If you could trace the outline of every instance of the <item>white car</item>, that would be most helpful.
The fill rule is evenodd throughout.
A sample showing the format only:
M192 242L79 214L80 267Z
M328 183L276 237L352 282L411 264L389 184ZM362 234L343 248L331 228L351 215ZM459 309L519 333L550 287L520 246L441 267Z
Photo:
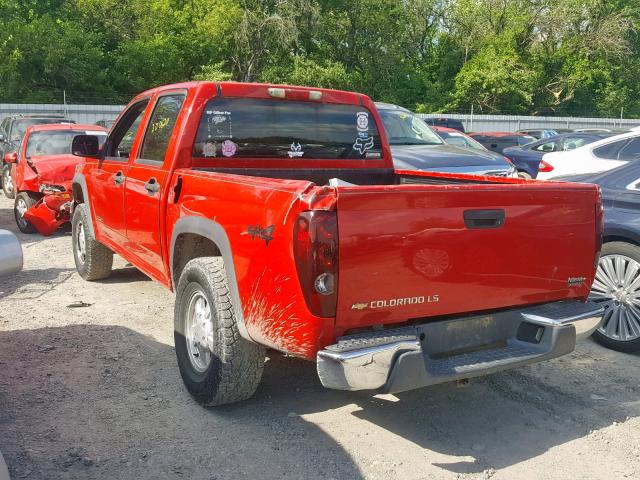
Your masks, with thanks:
M603 139L569 151L554 152L545 154L542 159L537 179L551 179L568 175L595 173L606 171L636 160L640 160L640 131L632 131Z

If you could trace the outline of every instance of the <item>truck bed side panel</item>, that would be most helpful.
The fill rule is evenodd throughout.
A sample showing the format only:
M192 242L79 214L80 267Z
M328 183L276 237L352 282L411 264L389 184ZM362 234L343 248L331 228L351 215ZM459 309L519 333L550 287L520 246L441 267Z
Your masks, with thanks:
M184 170L175 171L173 182L182 181L178 204L169 195L167 243L171 242L173 227L180 218L187 216L203 217L214 221L223 227L230 242L245 325L251 338L260 343L292 354L312 359L321 345L331 341L333 319L320 319L309 314L300 286L293 257L292 244L293 225L303 203L301 194L309 188L310 182L266 179Z

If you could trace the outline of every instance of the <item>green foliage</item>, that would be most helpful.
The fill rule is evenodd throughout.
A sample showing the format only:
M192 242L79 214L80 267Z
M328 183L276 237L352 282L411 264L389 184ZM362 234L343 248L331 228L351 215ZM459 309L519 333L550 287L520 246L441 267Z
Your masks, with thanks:
M189 80L218 80L260 81L355 90L423 112L469 111L472 105L477 113L608 115L640 116L640 2L633 0L362 0L0 0L0 101L60 101L64 89L69 100L88 103L123 102L137 92L161 84Z

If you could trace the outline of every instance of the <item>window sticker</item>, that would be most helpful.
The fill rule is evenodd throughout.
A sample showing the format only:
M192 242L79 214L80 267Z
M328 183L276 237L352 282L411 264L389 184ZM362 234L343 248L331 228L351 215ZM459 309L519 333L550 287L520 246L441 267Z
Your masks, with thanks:
M364 133L368 133L367 134L368 137L369 125L369 116L368 112L359 112L356 114L357 120L356 118L357 128L358 132Z
M374 140L372 136L366 139L361 138L357 138L352 148L357 151L361 155L362 155L369 150L373 148L374 144Z
M378 159L382 158L382 154L379 152L366 152L365 158L370 159Z
M231 115L231 111L217 110L207 110L205 113L206 117L207 131L207 139L220 140L227 138L233 138Z
M293 158L302 157L304 154L303 150L302 152L302 147L300 143L293 142L291 145L290 150L288 153L289 158Z
M222 144L222 154L226 157L231 157L235 155L237 151L237 146L233 141L229 140L225 140Z
M217 155L216 150L217 152L217 146L216 142L207 142L203 145L202 149L202 153L203 157L216 157Z

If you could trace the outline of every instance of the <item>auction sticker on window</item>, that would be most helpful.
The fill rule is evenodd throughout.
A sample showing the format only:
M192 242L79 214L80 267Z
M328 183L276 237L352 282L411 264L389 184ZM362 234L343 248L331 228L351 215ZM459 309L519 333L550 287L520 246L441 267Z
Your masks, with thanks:
M207 130L207 138L209 139L220 140L226 138L233 138L231 115L231 111L217 110L206 110L205 115Z

